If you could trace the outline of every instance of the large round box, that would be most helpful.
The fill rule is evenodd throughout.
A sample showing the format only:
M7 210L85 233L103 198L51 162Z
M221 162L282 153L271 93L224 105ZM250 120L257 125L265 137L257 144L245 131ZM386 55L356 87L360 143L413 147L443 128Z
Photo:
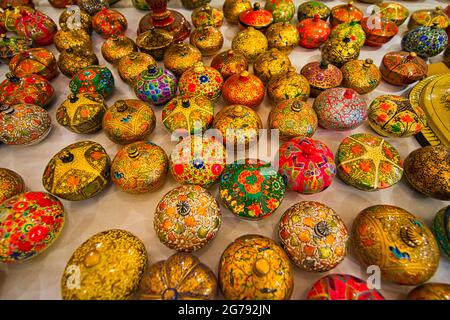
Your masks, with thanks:
M243 55L233 51L234 50L228 50L217 55L212 59L211 63L211 67L219 71L224 79L225 80L234 75L239 74L244 71L248 71L248 67L249 67L247 59Z
M144 70L136 79L134 85L134 90L136 95L140 100L156 105L161 105L166 103L176 96L177 88L177 77L168 70L157 67L153 65L149 65L147 70Z
M348 38L340 39L330 38L324 45L322 48L322 59L331 63L338 67L342 67L346 63L350 61L358 58L360 53L360 47L357 42Z
M175 42L165 51L163 60L165 68L171 71L177 76L182 76L183 72L195 65L197 63L202 61L202 54L197 48L190 44L185 42Z
M266 37L263 33L257 30L252 27L250 27L238 32L232 41L232 47L233 51L242 54L246 58L249 63L253 63L253 62L259 55L264 53L268 48L268 41Z
M17 173L13 171L6 168L0 168L0 204L6 200L21 193L25 192L25 184L21 176Z
M103 66L90 66L80 70L76 75L74 75L69 85L70 89L74 94L85 93L97 93L103 95L106 99L106 97L110 96L113 91L114 87L114 78L112 73L107 67Z
M297 46L299 41L299 34L295 26L287 22L280 22L272 24L265 33L269 44L269 48L275 48L284 53L288 54L292 52Z
M316 99L313 106L317 114L319 121L319 125L324 128L330 130L351 130L360 126L367 118L368 112L369 111L365 101L355 90L346 88L332 88L321 93Z
M447 206L439 211L434 218L432 226L432 231L435 236L442 253L450 261L450 206Z
M62 231L65 220L65 214L63 205L58 199L44 192L27 192L15 196L3 202L0 206L0 224L2 249L0 255L0 262L5 263L10 263L27 260L35 256L45 250L52 245Z
M291 64L289 57L284 53L275 48L272 48L267 51L256 58L253 65L254 74L261 79L261 82L268 83L271 78L280 75L287 73Z
M295 14L295 3L291 0L267 0L264 9L270 12L273 16L273 20L275 23L280 22L288 22L292 20Z
M148 54L141 52L134 52L120 59L117 66L119 74L122 80L124 80L128 85L133 86L137 78L143 71L147 70L149 66L156 66L156 62L152 56Z
M380 267L382 279L402 285L417 285L427 281L434 275L439 263L439 250L435 239L423 220L398 207L387 205L377 205L368 208L359 213L353 224L351 241L357 257L364 267L375 265Z
M157 262L150 266L144 275L139 288L138 295L138 300L213 300L216 298L218 286L216 277L210 268L204 264L194 255L187 253L177 253L164 260Z
M70 145L64 148L51 158L45 169L42 179L43 186L49 192L63 199L73 201L84 200L92 197L98 194L105 188L109 181L110 159L105 150L100 144L90 141L82 141Z
M220 208L214 197L205 189L199 186L194 185L192 186L182 186L169 191L158 204L154 216L154 227L157 235L161 242L168 247L174 250L186 252L194 251L203 247L216 236L221 224L221 217Z
M118 11L111 9L104 8L94 15L92 19L92 26L94 31L102 37L106 39L113 35L119 35L124 34L128 26L126 18Z
M279 172L283 177L285 183L288 190L292 190L304 194L311 194L320 192L329 187L336 173L336 167L333 154L329 148L322 142L308 138L297 137L285 143L280 147L279 154Z
M318 62L317 61L306 64L301 70L301 75L305 77L310 86L310 93L311 97L316 97L322 92L328 89L334 88L340 86L343 80L343 74L339 68L325 61Z
M399 152L388 142L383 139L373 135L363 133L361 134L355 134L348 137L343 140L338 149L336 156L337 169L339 178L347 184L364 191L374 191L389 188L401 180L403 173L402 162Z
M74 251L65 268L61 281L61 290L62 298L66 300L121 300L130 299L138 288L141 280L148 264L148 259L147 252L142 241L128 231L115 229L98 233L89 238ZM80 277L74 281L74 275L78 275Z
M448 36L445 31L445 30L434 27L421 26L408 32L402 39L401 46L402 44L402 50L410 52L415 52L421 57L425 59L436 56L442 52L447 48L448 44Z
M305 48L312 49L319 48L328 38L331 32L328 22L321 20L319 14L313 17L315 18L311 18L300 21L297 25L297 29L299 36L299 45Z
M383 58L380 69L383 79L390 84L398 86L404 86L426 78L428 71L428 66L425 60L417 56L416 52L397 51L387 53Z
M16 55L10 60L9 64L9 68L16 76L21 77L32 74L36 74L50 80L56 76L58 72L56 60L52 52L44 48L34 48L23 51Z
M180 184L199 185L208 188L219 178L223 171L226 163L226 150L221 142L212 137L205 137L193 135L185 138L174 147L170 159L170 170L175 180Z
M259 235L245 235L238 238L228 246L222 254L219 264L219 284L226 300L289 300L293 290L293 268L288 257L281 247L272 240L266 237Z
M235 104L244 105L248 107L254 108L261 104L264 98L265 94L265 87L263 82L256 76L251 74L247 71L243 71L238 75L234 75L228 78L224 83L222 89L222 93L224 100L230 104Z
M450 301L450 285L442 283L427 283L415 288L408 293L407 300L439 300Z
M192 67L185 71L182 75L179 81L179 88L182 95L186 94L189 95L196 95L198 94L203 95L212 101L216 100L219 98L223 84L223 80L222 76L219 71L211 67L205 66L201 63L197 63Z
M362 94L366 94L371 92L377 88L381 81L381 74L377 66L374 65L372 59L367 59L365 60L355 60L347 62L341 69L343 76L343 81L342 85L349 88L354 89L357 93Z
M268 217L280 206L284 196L285 188L282 177L271 167L271 164L259 160L245 159L228 164L222 175L220 185L220 195L222 201L231 212L240 217L252 220L260 220Z

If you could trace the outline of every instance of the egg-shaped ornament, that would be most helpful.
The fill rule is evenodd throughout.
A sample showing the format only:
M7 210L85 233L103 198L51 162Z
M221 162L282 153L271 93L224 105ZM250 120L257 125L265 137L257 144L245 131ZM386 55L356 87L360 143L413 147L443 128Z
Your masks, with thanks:
M276 242L269 238L259 235L245 235L238 238L227 247L222 254L219 264L219 285L226 300L289 300L292 293L294 284L293 275L293 267L288 257L284 251Z
M44 48L33 48L21 52L16 55L10 60L9 64L9 68L16 76L21 77L32 74L36 74L45 78L49 80L53 79L57 74L58 70L55 57L52 52Z
M242 54L246 58L249 63L253 63L253 62L257 57L265 52L268 48L268 41L265 35L260 31L252 27L250 27L238 32L232 41L232 47L233 51Z
M0 168L0 204L6 200L24 192L25 190L25 183L23 179L19 174L12 170L5 168Z
M373 100L369 107L369 112L368 117L370 126L374 131L383 136L402 138L410 137L420 132L426 124L426 116L423 110L417 105L411 104L409 100L400 96L390 95L382 95Z
M275 104L286 100L295 99L299 99L305 101L307 100L310 94L310 85L307 79L302 75L296 72L295 67L290 66L286 73L271 77L268 83L267 90L268 95Z
M443 283L437 283L429 282L415 288L408 293L407 300L437 300L450 301L450 285Z
M366 34L366 38L365 45L375 47L379 47L385 44L391 40L398 32L398 26L393 22L387 19L383 18L379 15L373 15L366 17L361 21L361 25L363 29Z
M134 85L134 91L137 97L141 100L156 106L165 104L172 99L176 95L178 87L178 82L176 76L168 70L163 68L159 68L153 65L149 65L147 69L142 72L136 79Z
M222 201L231 212L239 217L250 220L258 220L267 218L272 215L281 204L284 197L285 189L283 180L276 170L272 168L270 163L253 159L242 159L230 164L228 164L221 177L219 193Z
M223 80L222 76L219 71L211 67L203 65L203 63L199 62L192 67L185 71L180 78L179 82L179 86L180 94L185 95L202 95L208 98L209 100L214 101L220 97L223 84Z
M332 88L321 93L316 99L313 106L317 114L320 126L329 130L351 130L355 129L364 123L368 116L369 109L366 102L355 90L347 88Z
M294 25L287 22L278 22L273 24L267 29L266 33L267 41L268 39L269 48L275 48L287 54L291 53L295 48L298 44L300 39L299 33Z
M217 28L221 27L223 23L224 16L223 12L219 9L212 7L208 4L206 4L195 9L192 13L191 17L193 24L196 28L204 26L213 26Z
M221 176L226 164L226 150L221 141L213 137L192 135L185 138L174 147L170 157L170 170L175 180L180 184L197 185L207 188L211 187L214 182Z
M244 71L248 71L249 65L247 59L243 55L232 50L228 50L214 56L211 62L211 67L219 71L224 79L225 80L234 75L239 74Z
M256 111L246 106L240 105L230 105L219 111L214 118L213 128L218 129L222 135L223 140L226 144L230 143L236 145L243 145L247 146L255 142L259 136L259 130L263 127L261 119Z
M133 52L120 59L117 64L119 75L123 81L125 81L128 85L133 86L137 78L143 71L147 70L149 66L156 66L156 62L154 58L150 55L142 52Z
M408 22L408 30L412 30L420 26L430 26L434 25L442 29L446 29L450 24L450 18L445 12L441 6L431 9L424 9L418 10L413 12Z
M30 145L35 144L43 140L48 135L52 128L50 115L46 111L37 105L29 104L17 104L12 106L2 105L0 107L0 142L9 145Z
M219 205L214 196L205 189L196 185L190 185L188 186L181 186L173 189L163 196L156 208L154 216L154 227L159 240L166 246L171 249L183 252L190 252L195 251L203 247L213 240L220 228L222 219Z
M140 300L213 300L217 298L218 284L215 274L209 267L204 264L195 256L188 253L180 252L171 256L166 260L159 261L149 266L141 282L137 297Z
M300 4L297 10L297 13L298 21L302 21L309 18L314 18L314 16L318 14L322 20L327 21L330 15L331 11L329 7L325 4L321 2L317 1L307 1Z
M301 75L305 77L310 86L310 96L315 98L321 93L326 90L340 86L343 80L343 75L340 69L332 64L331 64L326 61L317 61L306 64L301 70Z
M345 257L347 250L347 243L349 238L349 234L346 225L340 217L333 209L319 202L307 201L303 201L291 206L283 215L280 220L278 228L278 235L282 246L295 265L306 271L323 272L331 270L341 263Z
M111 180L122 191L133 194L140 194L150 192L159 189L165 181L168 170L169 161L164 149L153 143L148 141L139 141L126 145L120 149L113 160L111 166Z
M298 137L312 137L316 131L318 126L318 121L317 116L311 105L299 99L291 99L289 100L281 101L274 106L270 112L268 120L269 128L274 129L279 131L280 140L289 140Z
M351 22L347 23L343 23L333 27L330 35L330 39L335 39L342 40L346 38L350 38L353 42L354 40L361 48L365 44L366 38L366 34L360 23L356 22Z
M252 3L248 0L225 0L223 4L223 8L224 16L227 21L232 24L238 24L239 20L239 17L240 13L252 8Z
M222 89L222 93L224 100L230 104L235 104L244 105L249 107L254 108L261 104L264 98L265 94L265 87L263 82L256 76L251 74L247 71L244 71L239 74L229 77L224 83Z
M125 100L118 100L105 112L102 123L102 126L105 133L110 140L118 144L124 145L139 141L145 140L153 131L156 125L156 120L155 113L149 105L137 99L127 99Z
M5 104L11 106L22 103L27 104L33 104L45 108L50 104L54 97L54 89L48 80L41 76L34 74L27 74L20 77L11 72L6 74L6 79L0 83L0 104Z
M268 11L272 14L274 23L283 22L290 22L293 18L295 14L295 3L291 0L266 0L265 3L264 9Z
M439 261L439 250L435 239L423 220L401 208L388 205L376 205L365 209L359 213L353 224L351 241L357 257L363 266L377 265L380 269L382 279L401 285L417 285L428 281L434 274L437 269Z
M426 62L414 52L398 51L386 53L383 58L380 67L381 74L384 80L392 85L401 86L405 86L426 78L428 71L428 66Z
M75 250L67 263L61 279L61 295L64 300L126 300L132 298L134 294L137 290L148 264L148 257L146 249L141 240L131 233L127 231L118 229L112 229L95 234L85 241ZM78 285L73 285L73 278L74 269L79 271Z
M201 52L202 56L209 57L207 56L212 56L219 52L223 45L224 39L222 34L220 30L213 26L203 26L195 29L191 32L190 37L190 43L194 46Z
M160 61L164 59L164 55L167 50L174 42L174 36L170 31L152 26L148 30L139 34L136 39L136 43L140 51L151 55L155 60Z
M0 61L8 63L10 60L12 58L18 54L31 48L33 44L33 42L31 39L22 37L9 37L4 34L0 34Z
M279 150L279 172L282 176L286 185L287 190L292 190L304 194L312 194L322 192L330 186L336 174L336 166L334 160L334 156L331 150L323 142L309 138L296 137L283 144Z
M263 32L275 21L271 12L262 8L259 2L255 2L253 5L253 8L247 10L240 13L238 18L241 29L252 27Z
M93 33L92 32L92 17L87 12L83 10L79 7L68 7L63 10L60 15L58 21L60 28L66 31L76 29L82 29L89 34Z
M414 52L421 57L425 59L439 55L442 52L447 48L448 44L448 36L445 30L438 28L434 26L430 27L426 26L422 26L414 29L408 32L402 39L401 43L403 51Z
M48 16L40 11L36 10L33 12L25 11L21 12L19 17L15 23L16 32L18 36L23 37L32 38L34 45L41 46L45 46L49 45L53 43L53 38L57 30L57 26L55 22Z
M113 35L109 38L105 41L103 43L101 47L101 51L102 55L106 61L113 64L117 64L122 58L130 54L139 51L134 41L130 38L123 35Z
M441 251L446 258L450 261L450 206L447 206L439 211L434 217L432 227L432 231L437 241Z
M254 74L262 80L262 82L267 83L273 77L284 74L288 72L291 65L291 62L287 54L284 53L275 48L272 48L264 53L259 55L255 60L253 64L253 68Z
M181 0L183 7L190 10L198 8L211 2L211 0Z
M345 274L331 274L321 278L313 284L306 297L307 300L386 300L376 288L369 288L366 281L351 275Z
M350 61L358 58L360 54L360 47L357 42L352 40L349 38L345 38L342 40L332 38L326 41L322 49L322 60L325 60L333 64L338 67L342 67L346 63Z
M95 16L95 14L99 12L103 9L108 9L109 7L109 1L107 0L77 0L77 4L81 9L82 10L86 12L91 16Z
M75 94L84 93L96 93L101 95L106 98L111 95L114 89L115 85L114 78L112 73L107 67L103 66L90 66L80 70L75 74L70 82L69 86L71 91Z
M85 30L81 29L71 29L67 30L61 29L56 32L54 39L54 44L57 50L61 52L70 48L78 47L80 48L84 48L87 50L92 50L93 46L92 45L92 41L91 37Z
M331 9L330 18L330 23L334 26L344 23L355 22L360 22L363 18L364 14L360 9L353 4L353 1L349 0L347 4L339 5L336 6Z
M199 49L192 45L188 43L184 42L176 42L171 44L169 48L165 51L163 59L164 64L165 68L169 70L179 77L188 69L193 66L197 63L202 61L202 54Z
M95 65L98 65L99 63L98 59L93 50L79 47L66 49L59 55L57 63L60 71L67 77L71 78L79 71L84 68Z
M342 85L349 88L354 89L357 93L362 94L366 94L371 92L376 89L379 85L381 81L381 75L380 71L376 65L375 66L372 59L369 58L365 60L353 60L346 63L341 69L343 76L343 81Z
M379 9L379 13L381 17L389 20L393 22L398 26L402 25L408 18L409 16L409 10L403 5L399 3L395 2L381 2L376 5Z
M402 160L399 153L390 143L379 137L369 134L363 133L349 136L342 141L338 149L336 156L336 160L338 177L347 184L363 191L375 191L391 187L400 181L403 175Z
M185 95L176 97L166 104L162 110L162 121L164 125L171 133L177 131L183 131L192 134L206 131L212 125L214 113L214 104L208 99L201 95L191 96Z
M122 35L126 32L128 25L127 19L120 12L116 10L104 8L94 15L92 19L92 26L94 31L102 37L106 39L113 35Z
M0 204L0 229L3 231L0 240L2 244L2 249L0 253L0 262L5 263L11 263L24 261L34 257L47 249L53 244L60 234L63 228L65 220L65 212L62 203L56 198L49 194L42 192L25 192L10 198Z
M86 93L72 94L60 105L56 111L56 118L59 124L71 131L76 133L87 134L98 132L102 127L102 121L104 114L108 108L105 104L103 97L99 94L87 92Z
M311 49L318 48L327 40L331 32L330 28L329 23L321 19L319 15L315 15L314 18L309 18L301 21L297 24L297 28L299 36L299 45L305 48Z
M423 194L430 197L446 201L450 201L450 185L448 182L448 177L450 170L450 149L442 145L435 146L429 146L415 150L408 155L404 162L405 175L409 183L414 189Z
M102 191L107 185L109 181L110 159L104 148L100 144L90 141L79 141L64 148L51 158L44 171L42 181L44 188L49 192L63 199L71 201L78 201L87 199L93 197Z

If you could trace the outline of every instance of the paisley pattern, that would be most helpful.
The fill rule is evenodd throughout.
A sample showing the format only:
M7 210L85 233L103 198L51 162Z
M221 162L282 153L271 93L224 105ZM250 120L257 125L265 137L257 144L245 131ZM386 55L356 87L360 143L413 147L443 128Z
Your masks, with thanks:
M432 227L432 231L435 236L441 251L448 260L450 260L450 206L447 206L439 211L436 215L433 221Z
M6 168L0 168L0 204L4 202L4 201L25 191L25 184L21 176L15 172Z
M110 9L103 8L97 13L93 16L92 21L92 26L94 31L105 39L107 39L113 35L121 35L125 33L127 29L128 25L126 18L118 11Z
M211 67L205 66L201 62L196 64L192 67L184 72L179 80L179 84L180 94L185 95L203 95L209 99L213 101L217 100L220 96L223 84L223 80L222 76L219 71Z
M112 73L107 67L103 66L90 66L80 70L76 75L74 75L69 85L70 89L74 94L83 93L95 93L103 95L105 98L111 95L113 91L115 85L114 78Z

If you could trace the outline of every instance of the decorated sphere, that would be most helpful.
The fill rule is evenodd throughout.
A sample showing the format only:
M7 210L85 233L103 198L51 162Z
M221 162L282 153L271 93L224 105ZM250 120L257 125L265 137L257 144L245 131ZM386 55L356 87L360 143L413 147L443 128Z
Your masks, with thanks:
M267 218L274 213L276 209L280 206L284 196L285 188L282 177L271 167L271 164L258 160L246 159L233 162L235 163L228 164L221 177L219 193L222 201L231 212L240 217L251 220L258 220Z
M244 71L239 74L229 77L224 83L222 89L222 93L224 100L230 104L237 104L244 105L249 107L254 108L261 104L264 98L265 94L265 87L263 82L256 76L251 74L247 71Z
M165 68L171 71L177 76L182 76L183 72L195 65L197 63L202 61L202 55L200 51L194 46L188 43L184 42L175 42L165 51L163 60Z
M366 94L371 92L377 88L381 81L381 74L377 66L374 64L372 59L367 59L365 60L353 60L346 63L341 69L343 76L343 81L342 85L349 88L354 89L357 93L362 94Z
M389 52L384 55L380 68L381 74L384 80L392 85L401 86L405 86L425 78L428 73L428 66L425 60L417 56L416 52L396 51L394 52Z
M24 37L29 38L33 40L34 45L39 46L46 46L52 44L54 36L57 30L57 25L50 17L38 10L31 11L23 11L15 22L15 31L19 37Z
M317 62L311 62L307 64L301 69L301 73L306 79L310 86L310 93L311 97L316 97L325 90L333 88L340 86L343 80L343 74L339 68L325 61Z
M333 153L326 145L320 141L309 138L296 137L283 144L279 150L279 172L282 176L288 190L292 190L304 194L311 194L320 192L329 187L336 173L336 168Z
M209 3L212 0L181 0L181 2L184 8L191 10L199 7Z
M56 118L59 124L72 132L84 134L94 133L102 129L102 119L107 107L102 96L98 94L86 92L88 93L72 94L60 105L56 111Z
M107 67L103 66L90 66L80 70L77 74L73 76L71 81L69 85L70 89L74 94L86 93L96 93L101 95L106 98L111 95L114 89L115 84L113 74Z
M332 88L321 93L316 99L313 106L317 114L320 126L329 130L352 130L362 125L367 118L369 112L366 101L353 89L345 88Z
M221 27L223 23L224 15L222 11L218 9L211 7L208 3L195 9L192 13L191 17L193 24L196 28L204 26L213 26L217 28Z
M319 202L305 201L291 206L282 216L279 223L278 234L282 246L295 265L304 270L309 271L322 272L331 270L341 263L345 257L347 249L347 243L349 236L347 228L342 220L333 209Z
M292 20L295 14L295 3L291 0L267 0L264 9L268 11L272 14L274 23L283 22L288 22Z
M246 29L244 28L252 27L263 32L275 21L271 12L262 8L259 2L255 2L253 5L253 8L244 11L240 13L238 19L241 29Z
M448 44L448 36L445 31L445 30L434 27L421 26L414 29L408 32L402 39L401 45L403 50L410 52L415 52L421 57L425 59L436 56L442 52L447 48Z
M273 24L268 28L266 32L266 36L268 41L269 48L275 48L282 52L288 54L293 51L298 44L300 37L298 32L294 25L287 22L278 22Z
M417 287L410 291L407 297L408 300L441 300L450 301L450 285L443 283L426 283Z
M219 205L214 197L205 189L196 185L190 185L188 186L181 186L171 190L161 199L156 208L154 216L154 227L160 241L166 246L171 249L183 252L191 252L200 249L213 240L219 230L221 223L221 215Z
M401 180L403 173L402 162L399 152L388 142L383 139L373 135L363 133L352 135L344 139L340 145L337 152L336 157L337 170L339 178L347 184L364 191L374 191L389 188Z
M349 38L344 38L343 40L331 38L324 43L326 44L322 48L322 59L331 63L338 67L342 67L346 63L350 61L358 58L360 53L360 47L357 42L352 40Z
M366 34L366 38L365 45L375 47L379 47L388 42L397 34L399 30L397 25L393 22L387 19L381 18L378 14L373 16L365 17L361 22L361 26Z
M109 181L109 177L110 159L104 148L100 144L90 141L79 141L64 148L51 158L44 171L42 181L44 188L49 192L63 199L73 201L85 200L94 196L101 192L107 185Z
M265 83L269 82L269 80L273 77L287 73L291 64L289 57L284 53L275 48L272 48L257 57L253 64L254 74L258 77Z
M174 34L169 31L165 29L159 28L155 28L154 26L150 26L147 31L143 32L138 35L136 39L136 43L140 51L151 55L155 60L159 61L163 60L165 52L174 41Z
M61 295L64 300L123 300L130 299L139 287L140 282L148 265L148 258L146 249L141 240L131 233L127 231L118 229L111 229L93 235L84 242L74 251L65 268L61 281ZM71 284L74 267L78 269L80 273L79 286L75 287Z
M136 99L128 99L126 100L117 100L105 113L102 122L103 131L104 131L110 140L118 144L124 145L139 141L145 140L153 131L156 125L156 118L153 110L148 104Z
M64 9L61 13L59 17L59 25L61 29L66 30L74 29L78 28L83 30L90 34L92 33L92 18L90 14L80 8L79 10L75 8L70 9L70 7ZM79 14L80 20L74 19L74 14Z
M238 24L239 18L240 13L249 9L251 9L252 5L250 1L248 0L225 0L223 6L224 17L229 21L227 22L234 24Z
M439 250L435 239L423 220L398 207L387 205L376 205L360 211L353 224L351 241L357 257L363 266L376 265L380 267L382 279L401 285L417 285L427 281L433 276L437 268L439 260Z
M409 16L409 11L406 7L399 3L393 2L381 2L383 3L378 3L376 6L380 9L379 13L382 18L387 19L393 22L398 26L402 25L407 19Z
M106 39L113 35L120 35L124 34L127 28L128 24L126 18L118 11L110 9L103 8L97 13L93 16L92 21L92 26L94 31L101 36Z
M310 94L310 86L308 80L302 75L296 72L295 67L290 66L287 72L276 76L271 77L268 83L267 90L268 95L274 103L278 103L282 101L293 99L299 99L305 101L307 100Z
M25 191L25 185L24 181L20 175L14 171L6 168L0 168L0 204L6 200L15 196Z
M290 299L293 289L293 268L288 257L281 247L272 240L266 237L259 235L245 235L238 238L228 246L222 254L219 264L219 271L218 275L220 288L226 300L286 300Z
M59 29L56 33L54 37L54 44L56 49L61 52L70 48L78 47L92 50L92 41L91 37L88 32L83 29Z
M224 39L222 34L220 30L213 26L203 26L195 29L191 32L190 37L190 43L194 46L201 52L202 56L212 56L219 52L223 45Z
M345 40L343 39L348 38L357 43L361 48L365 44L366 38L366 34L364 30L359 23L355 22L351 22L347 23L343 23L333 27L330 35L330 39Z
M33 43L31 39L22 37L8 37L4 34L0 36L0 61L8 62L12 58L16 55L23 51L30 49L32 47Z
M52 52L44 48L33 48L21 52L16 55L11 59L9 63L9 67L10 71L18 77L22 77L27 75L36 74L50 80L56 76L58 72L56 60Z
M299 99L291 99L277 103L272 109L269 115L268 124L269 122L269 128L279 130L279 135L282 140L289 140L298 137L312 137L317 129L318 123L317 115L310 104Z
M134 90L137 97L141 100L157 106L165 104L172 99L176 95L178 84L177 77L168 70L151 65L149 65L147 69L137 76L134 86Z
M355 22L360 22L363 18L364 14L360 9L353 4L353 1L349 1L347 4L337 5L331 9L330 18L331 24L334 26L344 23Z
M424 127L426 123L426 116L423 110L417 105L412 105L408 99L393 95L382 95L373 100L369 107L369 112L368 117L370 126L374 131L383 136L396 137L410 137L420 132Z
M319 15L315 15L314 18L309 18L301 21L297 24L297 28L299 36L299 45L306 48L310 49L319 48L328 38L331 32L329 24L325 21L321 19Z
M170 157L170 170L175 180L180 184L197 185L208 188L219 178L225 168L226 160L226 151L222 143L213 137L205 137L192 135L185 138L175 146Z
M233 51L242 54L246 58L249 63L252 63L257 57L265 52L268 48L268 41L265 35L260 31L252 27L250 27L238 32L232 41L232 47Z
M4 105L0 106L0 142L9 145L30 145L38 143L48 135L51 129L51 119L48 113L39 106L31 104L16 104L12 106Z
M331 10L323 3L318 1L307 1L302 3L301 3L298 8L297 13L298 21L302 21L309 18L314 18L314 16L318 14L322 20L326 21L329 18Z
M135 43L132 39L127 37L123 35L116 35L114 34L104 42L101 47L102 56L103 56L105 60L113 64L117 64L122 58L127 56L132 53L139 51Z
M156 66L156 62L154 58L150 55L142 52L133 52L124 57L120 59L117 65L118 69L119 75L123 81L125 81L128 85L133 86L137 78L143 71L147 70L149 66Z
M243 55L232 50L228 50L221 53L217 55L212 59L211 63L211 67L219 71L224 79L225 80L234 75L239 74L244 71L248 71L249 65L247 59Z
M0 204L0 222L2 250L0 256L0 262L5 263L12 263L27 260L41 253L53 244L60 234L63 228L65 220L65 214L63 205L58 199L49 194L42 192L25 192L12 197L6 200Z
M82 10L86 12L91 16L95 16L95 14L99 12L103 9L105 9L109 8L109 0L77 0L77 4L81 9Z
M209 100L213 101L219 98L223 84L223 79L219 71L211 67L206 66L199 62L192 67L185 71L182 75L179 81L180 94L197 95L203 95L209 99Z
M450 222L449 224L450 218L450 206L447 206L439 211L435 216L433 222L432 227L432 231L444 256L450 261Z
M98 65L99 62L97 57L94 52L90 49L86 50L81 48L70 48L60 53L57 63L61 73L70 78L71 78L79 71L84 68L95 65Z

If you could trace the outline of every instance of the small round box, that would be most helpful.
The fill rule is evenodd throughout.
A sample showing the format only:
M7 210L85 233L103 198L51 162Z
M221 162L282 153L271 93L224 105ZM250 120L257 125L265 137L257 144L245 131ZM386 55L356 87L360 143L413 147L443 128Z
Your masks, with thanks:
M251 9L252 5L250 1L246 0L225 0L223 4L223 8L224 16L227 19L229 23L234 24L238 24L239 20L239 16L241 12Z
M349 88L354 89L357 93L362 94L366 94L371 92L377 88L381 81L381 74L377 66L375 66L372 59L367 59L365 60L353 60L346 63L341 69L343 76L343 81L342 85Z
M101 95L106 98L111 95L114 89L115 83L113 75L111 71L107 67L103 66L89 66L78 71L76 75L74 75L69 85L70 89L74 94L85 93L96 93Z
M330 35L330 39L335 39L342 40L349 37L352 41L356 41L356 42L361 48L365 43L366 39L366 35L364 30L359 23L355 22L351 22L347 23L343 23L333 27Z
M307 1L302 3L301 3L298 8L297 13L298 21L302 21L308 18L314 18L315 15L319 15L322 20L327 21L329 17L331 12L330 8L323 3L318 1Z
M219 71L224 79L225 80L234 75L239 74L244 71L248 71L249 65L247 59L243 55L232 50L228 50L217 55L212 59L211 63L211 67Z
M136 39L136 43L140 51L151 55L155 60L159 61L163 60L165 52L174 41L174 35L168 30L151 26L148 30L139 34Z
M5 35L0 35L0 60L6 62L7 62L16 55L21 52L30 49L32 46L32 40L28 38L18 37L8 37Z
M292 20L295 14L295 3L291 0L267 0L264 9L268 11L272 14L274 23L283 22L287 23Z
M398 86L405 86L425 78L428 73L428 66L425 60L417 56L416 52L397 51L385 53L380 66L380 69L383 79L390 84Z
M178 81L175 75L167 69L159 68L153 65L149 65L147 69L142 72L136 79L134 85L134 90L137 97L141 100L156 106L165 104L175 97L178 87Z
M445 30L438 28L434 26L432 27L422 26L424 27L419 27L408 32L402 39L401 46L402 44L402 50L410 52L415 52L421 57L425 59L428 58L433 57L438 55L446 49L448 45L448 36Z
M330 18L331 24L334 26L338 25L342 23L355 22L360 22L363 18L364 14L359 8L353 5L353 1L348 1L348 4L338 5L331 9Z
M139 51L134 41L130 38L123 35L115 35L114 33L111 37L104 41L101 47L101 53L105 60L113 64L117 64L123 57L127 56L132 53Z
M222 89L222 93L224 100L230 104L237 104L244 105L249 107L254 108L261 104L264 98L265 94L265 87L263 82L256 76L251 74L247 71L244 71L239 74L229 77L224 83Z
M15 196L25 191L25 185L24 181L20 175L14 171L6 168L0 168L0 204L6 200Z
M34 10L33 12L24 12L20 14L18 18L15 22L15 31L18 36L32 39L35 46L46 46L52 44L54 36L57 30L57 25L50 17L38 10Z
M262 8L261 7L259 2L255 2L252 8L247 10L240 13L238 18L239 24L242 29L252 27L263 32L272 24L274 20L271 12L268 11Z
M338 67L342 67L346 63L350 61L358 58L360 54L360 47L358 43L354 41L349 38L340 39L330 38L325 44L322 48L322 59L331 63Z
M378 3L376 6L380 9L379 12L380 16L393 22L398 26L402 25L407 19L409 16L409 11L406 7L399 3L393 2L381 2L383 3Z
M256 76L260 78L263 83L268 83L271 78L280 75L287 73L291 64L289 57L284 53L275 48L272 48L257 57L253 64L253 69Z
M195 9L192 13L191 17L193 24L196 28L210 25L220 29L223 23L224 15L222 11L213 7L208 4L206 4Z
M447 206L439 211L435 216L433 222L432 227L432 231L444 256L450 261L450 206Z
M148 54L141 52L134 52L120 59L118 63L118 71L121 79L125 81L128 85L133 86L137 78L143 71L147 70L149 66L156 66L156 62L152 56Z
M387 19L382 18L376 15L374 16L365 17L361 22L361 26L366 34L366 38L365 45L375 47L379 47L388 42L399 32L397 25L393 22Z
M189 95L196 95L200 94L203 95L212 101L216 100L220 97L221 91L223 84L223 80L222 76L219 71L211 67L206 66L199 62L192 67L185 71L182 75L179 81L179 88L182 95L188 94Z
M268 48L268 41L265 35L260 31L252 27L250 27L238 32L232 41L232 49L236 52L242 54L246 58L249 63L253 63L253 62L259 55L264 53Z
M102 9L106 9L109 8L109 0L77 0L77 3L80 8L91 16L93 16L97 13L101 11Z
M407 297L407 300L437 300L450 301L450 285L443 283L426 283L417 287L410 291Z
M305 77L307 81L310 85L310 93L311 97L316 97L322 92L328 89L334 88L340 86L343 80L343 74L339 68L325 61L317 62L311 62L305 65L301 70L301 74Z
M222 34L220 30L213 26L202 26L204 27L199 27L193 30L190 35L190 43L194 46L201 52L202 56L209 57L207 56L212 56L219 52L223 45L224 39Z
M32 74L36 74L50 80L56 76L58 72L56 60L52 52L44 48L34 48L23 51L16 55L10 60L9 64L9 68L16 76L21 77Z
M276 103L287 100L292 99L299 99L305 101L308 99L311 90L310 85L306 77L296 72L295 67L290 66L287 72L283 74L276 76L272 76L268 83L267 90L268 95L273 102Z
M69 10L70 6L69 8L64 9L61 13L59 17L59 24L62 29L67 31L71 29L75 26L85 30L88 34L92 34L92 16L82 9L78 10ZM77 25L77 21L74 22L72 17L75 13L80 15L79 25Z
M318 48L327 40L331 32L328 22L321 20L319 15L317 15L312 18L306 19L301 21L297 24L297 28L299 36L299 45L305 48L311 49Z
M266 33L267 41L268 39L269 48L275 48L287 54L293 51L297 46L299 42L300 38L299 34L295 26L287 22L278 22L273 24L267 29Z
M93 48L91 36L83 29L72 29L64 30L66 29L61 29L56 32L54 39L54 44L57 50L61 52L70 48L75 48L75 47L79 48L92 49Z
M412 30L420 26L428 26L435 25L442 29L446 29L450 24L450 19L445 12L442 7L438 6L438 7L431 9L425 9L414 11L411 16L408 22L408 30Z
M87 67L99 64L98 58L92 50L93 49L75 48L70 48L64 51L59 55L57 63L60 70L65 76L71 78L80 70Z
M182 75L184 71L185 71L193 66L197 63L202 61L202 55L200 51L194 46L188 43L184 42L175 42L165 51L163 60L164 60L164 67L173 72L178 77Z
M128 24L126 18L118 11L110 9L103 8L97 13L93 16L92 21L92 26L94 31L102 37L106 39L113 35L119 35L124 34L127 28Z

